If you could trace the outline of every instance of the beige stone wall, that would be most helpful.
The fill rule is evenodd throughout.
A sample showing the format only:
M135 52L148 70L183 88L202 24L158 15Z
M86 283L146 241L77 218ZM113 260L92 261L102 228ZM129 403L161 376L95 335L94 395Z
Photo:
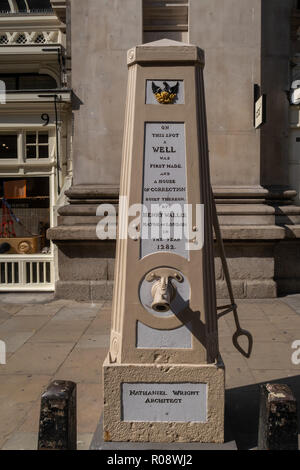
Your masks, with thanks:
M294 0L263 0L262 5L262 60L261 64L262 70L262 86L265 93L267 93L267 122L263 127L261 133L261 180L263 185L285 185L289 184L288 175L289 115L289 104L286 92L290 87L290 63L291 41L291 9L294 3Z
M265 0L189 0L189 42L203 48L206 56L205 81L212 181L214 185L242 186L282 184L288 184L286 159L287 147L288 105L284 91L288 89L289 31L290 12L293 0ZM82 0L71 0L72 45L72 84L78 107L74 112L74 184L119 184L126 87L127 80L126 51L131 47L143 42L142 0L86 0L83 5ZM262 91L268 94L268 121L261 131L253 128L253 83L262 84ZM164 34L170 36L170 30Z
M261 0L191 0L189 17L190 23L190 29L189 34L190 42L204 49L206 58L206 63L204 74L208 120L208 127L212 183L216 185L255 185L260 183L260 167L259 163L260 145L260 132L253 129L253 83L260 83Z
M129 48L142 43L142 15L141 0L72 0L71 5L72 47L72 86L77 99L78 109L74 111L74 141L73 145L74 163L74 184L119 184L121 155L125 109L127 74L126 53Z
M189 27L189 41L204 49L206 54L205 79L212 183L216 185L245 186L260 185L288 185L288 167L287 163L288 143L288 102L285 91L289 89L289 78L290 32L291 10L294 4L294 0L200 0L190 0ZM267 122L259 131L253 128L253 87L255 83L261 85L261 92L267 94Z

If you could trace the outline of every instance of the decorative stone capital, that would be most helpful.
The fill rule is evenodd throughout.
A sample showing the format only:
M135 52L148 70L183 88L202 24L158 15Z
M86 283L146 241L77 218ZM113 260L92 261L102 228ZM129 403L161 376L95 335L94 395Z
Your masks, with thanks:
M128 66L138 63L152 62L165 63L173 62L178 63L183 62L185 63L190 62L193 64L199 64L204 66L205 62L204 51L197 46L171 40L167 39L164 39L137 46L129 50L127 54L127 62Z

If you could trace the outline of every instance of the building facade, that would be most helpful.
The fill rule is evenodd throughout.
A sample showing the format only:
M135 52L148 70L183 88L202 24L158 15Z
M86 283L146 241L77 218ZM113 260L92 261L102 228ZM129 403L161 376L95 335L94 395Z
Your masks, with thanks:
M0 269L1 280L0 287L1 291L36 290L45 291L54 290L57 276L56 247L47 239L46 231L56 225L56 208L63 196L64 186L71 175L71 92L68 86L65 62L66 36L65 17L56 13L49 1L9 1L0 1L0 74L2 97L0 108L0 186L1 190Z
M298 146L300 142L300 102L296 101L300 82L300 6L297 0L175 0L171 2L154 0L73 0L29 1L5 0L0 2L0 77L6 88L6 101L0 104L0 174L2 190L2 245L8 243L5 230L14 227L16 246L0 255L1 290L55 290L57 296L79 300L111 299L113 286L115 241L99 240L96 233L97 224L101 218L96 209L104 202L118 206L119 185L127 78L126 53L132 46L165 38L197 45L205 50L206 62L204 71L210 154L211 177L235 294L241 298L271 297L300 290L300 160ZM254 101L261 94L266 96L266 122L257 129L254 124ZM218 295L224 298L226 289L217 250L215 264ZM24 253L26 243L37 247Z

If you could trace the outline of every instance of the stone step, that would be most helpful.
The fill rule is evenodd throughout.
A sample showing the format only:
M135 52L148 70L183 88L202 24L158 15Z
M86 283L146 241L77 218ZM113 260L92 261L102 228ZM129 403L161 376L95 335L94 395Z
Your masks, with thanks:
M80 302L96 302L106 300L111 300L113 293L113 281L57 281L56 286L56 297L59 298L68 299Z
M81 225L97 225L98 223L103 217L89 216L58 216L58 219L57 219L59 226L64 225L64 226Z
M264 224L266 225L255 224L251 225L245 225L239 224L235 225L231 224L221 225L222 238L226 240L278 240L300 238L300 224L288 224L284 226ZM53 241L74 240L99 240L96 233L95 225L90 224L82 225L64 225L52 228L47 231L47 237Z

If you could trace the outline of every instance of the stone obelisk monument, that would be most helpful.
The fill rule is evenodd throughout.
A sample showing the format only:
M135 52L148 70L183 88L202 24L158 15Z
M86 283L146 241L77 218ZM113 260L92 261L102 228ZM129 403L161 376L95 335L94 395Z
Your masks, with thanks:
M120 192L119 220L111 330L110 349L103 366L104 402L104 441L163 442L224 442L224 366L219 355L218 345L212 223L212 208L203 77L204 53L199 47L167 40L162 40L136 47L128 51L128 65L129 71ZM133 209L142 204L138 217ZM179 233L181 227L188 236Z

